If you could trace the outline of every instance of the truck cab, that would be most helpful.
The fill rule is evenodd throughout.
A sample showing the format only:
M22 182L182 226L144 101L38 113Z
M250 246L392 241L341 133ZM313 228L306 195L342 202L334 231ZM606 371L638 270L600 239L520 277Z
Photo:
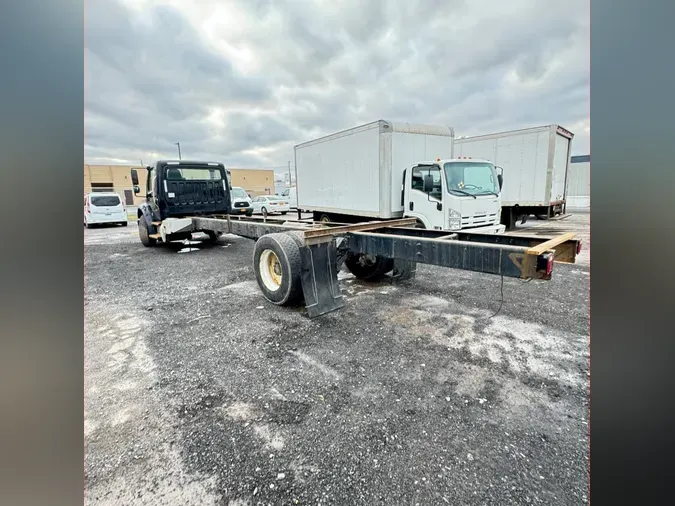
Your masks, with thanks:
M229 213L231 209L230 189L225 167L219 162L172 161L158 161L154 167L146 167L147 172L145 194L145 202L139 206L139 219L142 212L157 221L161 221L169 217L223 213ZM134 192L137 196L140 192L138 175L136 170L132 169L131 174L134 187Z
M418 221L419 226L429 229L439 229L453 231L468 229L478 232L491 233L503 233L506 227L500 223L501 202L500 195L503 182L502 175L497 173L497 167L487 160L465 157L450 159L438 159L434 161L417 163L404 170L401 197L405 217L415 217Z
M169 218L178 218L194 216L220 214L231 214L232 210L229 177L223 164L218 162L168 160L157 162L154 167L148 166L146 170L144 202L138 208L139 233L144 245L152 245L157 237L158 232L157 225ZM141 191L137 169L131 169L134 194L138 195ZM188 232L175 234L176 239L189 236Z

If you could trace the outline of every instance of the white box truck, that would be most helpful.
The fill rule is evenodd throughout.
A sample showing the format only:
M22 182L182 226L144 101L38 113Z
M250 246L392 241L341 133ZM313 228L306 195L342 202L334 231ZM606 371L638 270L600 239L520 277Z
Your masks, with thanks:
M503 233L505 227L500 224L500 198L501 178L492 162L475 159L453 159L454 129L448 126L422 125L379 120L361 126L349 129L295 146L296 185L298 210L313 213L314 220L348 223L378 219L383 220L411 217L417 218L417 226L421 228L447 230L469 230L488 233Z
M543 220L565 212L565 208L571 152L571 144L574 134L559 125L554 124L545 126L470 137L458 137L455 141L455 153L459 156L467 156L489 160L502 169L504 182L501 197L501 209L502 222L508 230L514 228L518 219L526 220L528 216L534 215Z

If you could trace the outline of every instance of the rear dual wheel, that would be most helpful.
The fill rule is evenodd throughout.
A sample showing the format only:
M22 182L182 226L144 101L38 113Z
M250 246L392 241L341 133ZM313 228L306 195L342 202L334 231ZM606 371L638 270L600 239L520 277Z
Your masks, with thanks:
M303 296L301 280L301 260L300 251L297 239L285 233L276 233L262 236L255 244L253 257L254 271L258 285L267 300L277 305L286 306L297 305L302 302Z
M216 243L222 234L222 233L209 230L204 232L208 237L208 241L212 243Z
M357 278L366 281L379 281L389 272L393 270L394 266L394 259L376 255L348 253L344 263L348 270Z

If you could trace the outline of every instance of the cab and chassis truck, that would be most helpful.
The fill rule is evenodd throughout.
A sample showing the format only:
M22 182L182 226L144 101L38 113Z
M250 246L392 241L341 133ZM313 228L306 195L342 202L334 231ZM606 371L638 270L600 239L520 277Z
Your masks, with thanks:
M298 306L304 302L308 316L312 318L342 308L345 302L340 290L337 275L343 265L358 279L375 282L390 274L393 281L407 281L415 277L417 264L421 263L517 278L545 280L551 279L554 262L574 263L582 242L571 233L548 237L424 229L416 227L416 218L366 221L348 224L232 216L230 185L225 166L218 162L169 160L158 162L147 170L145 201L138 208L139 237L144 246L151 247L164 243L189 239L197 232L204 232L212 242L225 232L254 240L253 268L258 285L264 297L273 304L284 306ZM131 169L135 195L141 194L137 170ZM429 175L424 184L427 191L433 191L433 182Z

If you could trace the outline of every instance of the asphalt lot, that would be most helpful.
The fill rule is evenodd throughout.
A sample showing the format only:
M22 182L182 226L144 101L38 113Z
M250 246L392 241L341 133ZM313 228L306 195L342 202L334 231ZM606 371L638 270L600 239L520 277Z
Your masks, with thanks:
M302 311L269 305L258 291L252 269L253 241L226 235L215 245L187 244L145 249L139 242L135 226L85 230L85 479L87 504L227 504L435 504L582 504L587 502L588 396L589 213L578 213L560 221L529 221L519 231L533 233L575 231L586 241L577 265L556 264L551 282L504 280L504 304L498 315L488 319L500 305L500 277L420 265L416 279L407 285L361 283L346 272L339 273L346 303L344 310L310 321Z

